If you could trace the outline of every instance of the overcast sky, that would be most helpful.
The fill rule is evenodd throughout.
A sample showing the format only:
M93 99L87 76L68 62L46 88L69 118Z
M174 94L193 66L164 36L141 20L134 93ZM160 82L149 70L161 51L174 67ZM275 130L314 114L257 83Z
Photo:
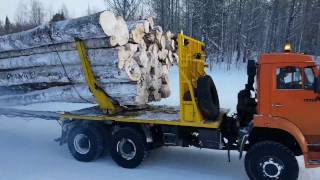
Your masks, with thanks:
M40 1L44 4L45 8L52 8L54 12L61 8L63 3L65 4L69 11L70 16L75 17L81 16L85 14L88 8L88 4L91 8L99 10L104 10L105 8L104 0L38 0ZM14 16L16 12L16 8L20 1L24 1L22 2L27 3L31 0L0 0L0 20L4 21L5 17L5 16L9 16L10 19L14 20Z

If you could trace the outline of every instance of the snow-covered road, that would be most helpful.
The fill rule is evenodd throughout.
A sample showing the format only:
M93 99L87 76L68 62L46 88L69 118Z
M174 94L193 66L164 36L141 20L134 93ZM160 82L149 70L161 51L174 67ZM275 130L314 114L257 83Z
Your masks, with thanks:
M231 179L243 180L247 179L243 164L243 160L238 161L238 152L232 152L232 162L228 164L226 152L193 148L168 148L166 147L153 151L139 168L131 170L121 168L116 165L109 156L107 156L94 162L86 163L76 161L70 154L66 145L60 146L53 140L60 135L60 127L58 123L54 121L48 121L40 119L27 120L16 118L9 118L1 117L0 124L0 140L1 144L0 157L1 161L0 166L0 180L67 180L71 179L78 180L103 180L107 179L124 180L131 179L144 180L142 179L163 180L169 179L176 180L192 180L196 179L207 180L217 179L222 180L233 180ZM320 170L316 169L307 170L303 168L302 158L299 158L300 166L300 180L316 180L320 175Z
M100 180L110 179L123 180L132 179L142 180L146 179L159 180L169 179L176 180L189 180L199 179L203 180L210 179L225 180L230 179L244 180L248 179L245 172L243 164L243 160L238 160L238 152L232 152L232 163L227 163L227 152L192 148L163 148L153 151L139 168L131 170L121 168L116 165L109 156L107 156L94 162L86 163L79 162L73 159L68 150L66 145L60 146L53 140L60 135L60 125L55 121L51 121L40 119L11 118L0 116L0 180L67 180L71 179L76 180ZM238 90L242 88L246 79L242 71L235 73L221 72L214 73L214 77L220 97L222 106L234 110ZM17 107L25 109L49 111L74 110L88 105L75 105L52 103L50 104L34 105L26 107ZM303 166L303 160L299 156L300 174L299 180L317 180L320 176L320 169L305 169ZM177 91L171 96L175 97L160 103L173 105L177 104ZM178 85L177 78L171 82L175 91Z

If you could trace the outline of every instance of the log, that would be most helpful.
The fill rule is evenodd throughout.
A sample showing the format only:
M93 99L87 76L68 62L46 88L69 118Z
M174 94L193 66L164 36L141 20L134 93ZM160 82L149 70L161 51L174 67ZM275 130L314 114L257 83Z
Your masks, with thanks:
M163 50L159 51L158 55L159 53L159 60L165 60L167 57L169 53L170 52L166 49L161 49Z
M42 90L47 89L53 87L66 86L71 85L73 84L69 82L65 83L54 83L56 82L50 83L46 83L40 82L42 83L35 83L19 85L5 86L0 86L1 96L6 95L16 95L25 93L37 90Z
M135 81L139 81L141 77L142 73L138 64L138 63L131 58L126 61L124 67L125 65L124 69L125 67L125 72L126 72L130 80Z
M12 106L21 105L26 105L39 103L52 102L62 102L85 103L96 103L95 99L89 90L87 85L84 84L80 85L74 85L57 87L53 87L48 89L30 92L16 95L0 96L0 105ZM103 84L102 86L111 97L116 100L122 105L142 105L147 104L144 97L145 95L139 92L139 86L134 84L126 83L120 83L118 84Z
M72 65L70 66L47 66L10 71L0 72L0 86L8 86L28 84L35 83L84 83L86 82L81 65ZM115 64L112 68L112 66L107 67L105 66L92 66L92 70L100 83L112 83L133 82L124 71L119 71Z
M129 40L129 31L127 25L127 24L122 17L117 17L117 22L114 28L112 38L111 36L110 43L113 46L121 45L120 46L127 44ZM107 27L109 26L107 25L106 25Z
M74 42L74 38L86 39L99 38L112 37L118 40L118 35L123 36L124 33L129 35L127 26L120 22L117 21L122 21L121 18L117 20L113 13L106 11L102 11L104 12L93 14L93 15L62 21L47 23L34 28L30 30L3 36L0 37L0 52L15 50L20 50L43 46L53 44L63 43L70 42ZM118 44L122 45L126 44L128 41L123 40ZM128 40L129 37L124 37ZM117 32L121 31L121 33Z
M135 53L133 57L133 59L137 62L139 66L143 68L147 68L148 66L148 62L149 60L147 55L147 51L143 49L140 49L139 52Z
M79 56L77 51L67 51L59 53L51 53L28 56L24 56L0 61L0 69L4 69L5 71L0 72L0 86L8 86L29 83L52 82L67 82L71 80L74 82L84 82L84 77L82 72L82 68ZM95 75L102 83L107 82L139 81L141 77L141 73L139 65L129 57L124 64L124 71L118 70L117 64L121 55L120 51L117 49L92 49L88 51L88 56Z
M4 71L2 70L20 69L43 66L61 66L61 62L65 65L76 65L81 63L78 52L74 50L68 51L50 52L41 54L37 54L29 56L22 56L11 58L4 59L0 59L0 70ZM89 49L87 52L91 65L96 66L103 65L107 66L111 66L117 63L121 55L119 49L115 48L111 48L107 49Z
M127 60L133 57L136 51L138 51L138 48L134 46L136 45L130 44L125 45L127 46L122 46L117 48L118 50L118 68L121 70L125 68L125 64Z
M134 43L140 44L143 43L144 39L143 40L146 30L148 31L150 30L145 27L147 26L146 23L148 21L142 20L138 21L134 21L128 22L128 28L130 33L129 40Z
M37 54L41 54L58 51L58 52L67 51L71 51L76 50L76 45L75 41L70 43L51 44L44 46L27 49L19 50L15 51L15 50L12 51L0 52L0 61L3 59L18 57L23 56L28 56ZM107 37L106 38L90 39L84 40L85 46L86 44L86 49L94 49L109 48L113 48L110 43L110 39L111 38Z

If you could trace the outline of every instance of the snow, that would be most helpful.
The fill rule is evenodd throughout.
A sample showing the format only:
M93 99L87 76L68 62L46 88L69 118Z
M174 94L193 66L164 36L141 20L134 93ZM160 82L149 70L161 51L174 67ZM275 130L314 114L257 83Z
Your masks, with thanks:
M213 79L215 83L218 93L221 108L225 108L230 109L233 114L236 110L237 100L237 95L240 90L244 89L246 82L247 82L246 69L244 66L238 67L240 68L235 68L231 71L227 71L223 65L219 65L211 71L206 71ZM163 104L175 106L179 106L179 85L178 68L174 67L170 71L170 78L169 76L170 82L171 94L169 98L163 99L160 102L152 103L161 105Z
M148 179L158 180L169 179L177 180L200 179L205 180L210 179L229 180L233 179L244 180L248 179L245 172L243 164L243 160L238 160L238 152L231 152L231 163L227 163L227 153L223 151L200 149L195 148L165 147L159 149L152 152L148 158L136 169L131 170L118 167L112 160L110 156L106 156L94 162L86 163L76 161L70 154L66 145L60 146L53 140L59 137L60 133L60 125L55 121L51 121L39 119L8 118L0 115L0 138L1 146L0 157L1 161L0 166L0 179L13 180L33 180L37 179L46 180L62 180L66 179L85 180L93 179L97 180L101 179L137 179L141 180ZM218 67L216 71L210 72L216 84L220 98L221 106L235 111L236 101L238 91L243 88L246 81L245 71L243 67L233 72L228 72ZM93 106L86 104L54 103L47 103L15 107L18 109L50 111L70 111ZM173 69L171 74L172 96L158 103L159 104L178 105L178 84L177 69ZM303 157L298 157L300 169L299 180L311 180L320 176L320 169L304 169Z

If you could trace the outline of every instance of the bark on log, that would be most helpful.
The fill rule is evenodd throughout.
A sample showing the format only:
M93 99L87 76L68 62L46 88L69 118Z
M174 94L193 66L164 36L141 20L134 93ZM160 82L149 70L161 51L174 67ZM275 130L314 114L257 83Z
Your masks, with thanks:
M77 65L81 64L78 52L74 50L70 51L49 52L42 54L37 54L29 56L22 56L11 58L4 59L0 59L0 70L20 69L33 67L46 66L61 66L61 61L65 65ZM118 63L119 55L119 50L116 48L112 48L108 49L89 49L87 52L91 65L96 66L102 65L108 66L112 66Z
M37 54L41 54L53 52L58 51L58 52L67 51L72 51L76 50L76 45L75 41L70 43L66 43L54 44L38 47L33 48L29 49L25 49L16 51L14 50L12 51L0 52L0 61L3 59L18 57L23 56L28 56ZM85 46L86 44L86 49L94 49L109 48L113 48L110 43L110 39L111 38L107 37L106 38L90 39L84 40Z
M82 85L74 85L58 87L53 87L48 89L36 91L31 92L22 94L5 96L0 96L0 104L8 106L25 105L40 103L51 102L63 102L86 103L97 103L88 88L85 84ZM122 105L145 105L144 97L140 97L138 92L139 90L137 85L128 83L120 83L118 84L103 84L102 86L108 93L112 97L116 100Z
M28 84L35 83L84 83L86 82L81 65L73 65L69 66L50 66L31 68L19 70L0 72L0 86L7 86ZM102 66L92 66L92 69L99 82L104 83L113 83L128 82L132 82L124 71L119 71L115 65L110 67Z

